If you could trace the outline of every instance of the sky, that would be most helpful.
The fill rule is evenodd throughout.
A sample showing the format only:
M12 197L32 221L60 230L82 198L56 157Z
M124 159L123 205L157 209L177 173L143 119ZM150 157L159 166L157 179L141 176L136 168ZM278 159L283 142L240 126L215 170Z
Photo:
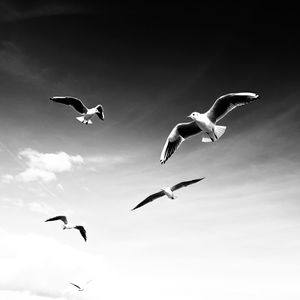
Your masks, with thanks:
M74 300L159 299L254 300L299 299L300 254L299 157L300 150L299 55L297 16L293 6L263 6L255 1L242 4L235 1L192 4L188 2L165 2L155 5L148 1L139 4L115 2L94 4L84 1L0 1L0 102L2 106L0 122L0 267L0 298L8 300ZM229 92L255 92L261 96L256 102L236 109L218 123L228 127L219 142L204 144L198 136L186 141L164 166L159 164L159 157L166 139L175 124L189 120L185 117L194 111L205 112L218 97ZM68 95L82 99L89 108L102 103L105 113L105 122L95 117L91 126L84 126L76 120L77 114L70 108L50 101L49 96ZM166 186L205 176L203 181L177 192L175 201L161 198L135 211L130 210L148 196ZM63 231L59 223L43 223L48 217L66 214L71 222L86 227L88 238L86 244L75 230ZM91 279L86 290L78 293L68 282L83 284Z

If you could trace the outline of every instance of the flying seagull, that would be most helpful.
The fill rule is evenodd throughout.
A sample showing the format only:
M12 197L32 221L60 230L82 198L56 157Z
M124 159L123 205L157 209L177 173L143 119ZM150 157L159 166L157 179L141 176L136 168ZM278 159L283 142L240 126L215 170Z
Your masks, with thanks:
M64 229L62 230L69 229L75 229L79 230L80 233L86 242L87 238L86 231L84 227L80 225L76 225L74 226L69 223L68 222L66 216L57 216L46 220L45 222L61 220L64 223L62 228Z
M93 280L90 280L87 282L86 283L84 286L84 287L78 285L71 282L69 283L74 286L79 290L77 291L84 291L84 289L85 289L87 284L91 282Z
M247 104L257 99L259 95L249 92L243 92L239 93L232 93L224 95L217 99L210 109L205 113L201 114L197 112L191 113L188 117L194 121L187 123L179 123L173 128L166 141L161 154L160 163L164 164L180 146L184 140L202 132L203 135L202 142L215 142L223 135L226 129L226 126L219 126L215 124L224 117L224 116L237 107Z
M181 182L171 187L165 187L160 189L162 190L149 196L136 206L131 210L134 210L152 201L165 195L169 198L171 199L175 199L176 197L173 192L176 190L198 182L204 179L206 177L202 177L204 178L196 179L188 181Z
M97 115L103 122L104 120L104 112L103 108L100 104L93 108L89 109L85 106L81 100L74 97L66 96L57 96L49 98L54 102L55 102L71 106L79 113L83 116L80 116L75 118L84 124L92 124L91 118L92 119L94 115Z

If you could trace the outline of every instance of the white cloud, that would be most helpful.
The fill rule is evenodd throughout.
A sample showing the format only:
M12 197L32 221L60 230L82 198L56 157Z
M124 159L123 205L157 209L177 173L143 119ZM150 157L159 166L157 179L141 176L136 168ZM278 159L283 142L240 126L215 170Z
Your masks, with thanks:
M26 166L26 169L15 176L8 174L2 176L2 182L8 183L15 179L20 182L30 182L40 180L44 182L50 182L56 180L57 176L55 174L74 170L74 167L83 164L84 162L83 158L79 155L70 155L65 152L49 153L42 153L32 149L28 148L19 152L18 156L20 160L23 160Z
M87 192L90 192L90 188L86 186L84 186L81 188Z
M91 157L87 157L85 160L90 163L100 164L109 162L114 163L121 163L126 161L127 159L125 157L119 156L89 156Z
M20 173L15 177L17 181L24 182L30 182L38 180L41 180L45 182L48 182L56 180L56 176L54 172L50 172L45 170L30 168L29 168L24 171Z
M62 191L64 191L64 188L62 184L57 184L57 188Z
M116 155L97 155L93 156L89 156L84 158L85 164L86 162L89 166L88 169L91 170L96 170L93 166L100 165L103 167L107 167L125 163L129 161L129 158L124 156Z
M27 159L28 161L26 163L30 169L34 169L45 170L51 172L59 172L70 171L73 167L73 165L78 164L83 164L83 158L79 155L73 156L68 154L64 152L52 153L41 153L33 149L27 148L19 153L19 157L22 159Z
M14 177L13 176L9 174L4 174L6 175L2 175L1 182L4 183L11 183L9 182L13 181Z

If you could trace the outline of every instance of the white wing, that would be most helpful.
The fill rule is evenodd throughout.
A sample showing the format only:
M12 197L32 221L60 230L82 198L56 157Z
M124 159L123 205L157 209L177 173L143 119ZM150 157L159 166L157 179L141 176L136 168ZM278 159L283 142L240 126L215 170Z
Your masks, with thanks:
M217 99L213 105L209 110L207 113L207 117L214 123L218 122L221 119L227 114L234 109L239 106L241 106L249 103L255 100L259 97L257 94L248 92L245 92L241 93L232 93L224 95Z
M184 123L180 123L178 124L173 128L166 141L160 156L160 164L164 164L180 146L183 141L188 138L201 132L201 130L197 124L193 121L194 122Z

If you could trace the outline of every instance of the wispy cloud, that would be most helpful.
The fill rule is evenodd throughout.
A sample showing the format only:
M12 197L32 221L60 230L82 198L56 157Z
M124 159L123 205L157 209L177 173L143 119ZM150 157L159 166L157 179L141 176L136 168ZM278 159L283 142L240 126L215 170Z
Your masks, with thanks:
M25 7L17 4L10 1L1 1L0 6L2 13L0 13L0 22L11 22L40 17L44 17L58 15L72 14L76 14L86 12L90 11L78 3L67 3L51 1L51 2L36 3L36 5L32 6L29 5Z
M0 46L0 69L10 75L21 79L27 82L32 82L40 85L43 81L41 74L41 70L37 70L29 60L27 56L12 42L2 42Z
M64 191L64 186L61 184L57 184L57 188L62 191Z
M101 166L102 167L112 167L116 165L123 164L127 163L131 161L130 157L118 155L93 155L95 156L90 156L84 157L84 161L86 164L87 169L90 170L95 171L97 167Z

